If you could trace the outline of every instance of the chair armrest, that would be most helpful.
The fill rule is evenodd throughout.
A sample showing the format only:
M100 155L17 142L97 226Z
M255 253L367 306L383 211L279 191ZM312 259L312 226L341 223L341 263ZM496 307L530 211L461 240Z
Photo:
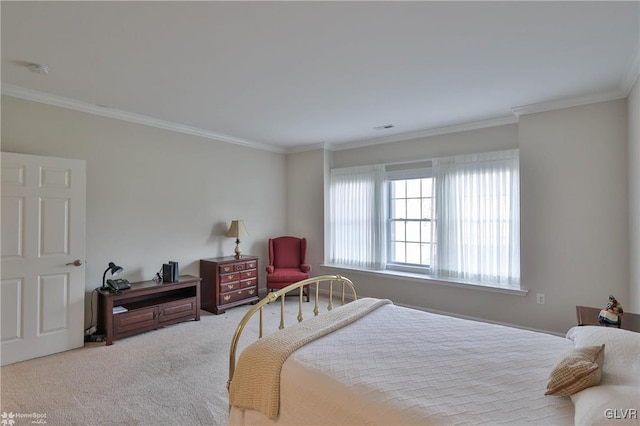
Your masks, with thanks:
M300 266L300 270L303 272L309 272L311 270L311 266L308 264L301 264Z
M274 266L272 265L268 265L266 268L266 272L270 274L274 272Z

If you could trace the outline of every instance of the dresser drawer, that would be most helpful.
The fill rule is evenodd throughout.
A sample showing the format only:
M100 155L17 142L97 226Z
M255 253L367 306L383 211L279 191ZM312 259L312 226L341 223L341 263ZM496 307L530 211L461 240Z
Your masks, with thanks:
M224 274L220 275L220 285L225 284L232 283L236 282L240 280L240 275L239 271L234 273Z
M243 280L251 278L256 278L257 276L257 272L254 268L254 270L250 270L241 272L240 275L240 279Z
M234 266L234 264L230 264L225 264L221 265L218 267L219 271L220 274L224 274L233 272L235 271Z
M249 278L251 279L241 280L240 284L241 288L254 287L258 286L257 285L257 278Z
M245 269L257 269L257 261L253 260L254 261L249 261L245 263Z
M245 288L237 291L233 291L228 293L224 293L220 295L220 304L225 304L230 303L251 297L257 295L257 290L253 287L248 287L250 288Z
M220 293L224 293L240 289L242 285L241 286L241 282L237 281L233 281L235 282L224 284L220 283Z

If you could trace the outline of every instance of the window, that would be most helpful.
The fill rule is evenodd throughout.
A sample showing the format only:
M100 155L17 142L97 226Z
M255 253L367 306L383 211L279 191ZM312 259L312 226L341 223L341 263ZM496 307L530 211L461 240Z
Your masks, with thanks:
M401 172L387 174L387 186L389 204L388 208L387 233L388 238L387 249L388 269L415 270L423 273L428 272L432 259L432 254L435 241L433 236L435 229L433 220L433 182L430 169L422 169L411 173ZM419 177L406 177L410 175Z
M432 168L386 171L383 165L332 170L330 185L330 250L329 263L376 270L387 269L398 269L427 274L431 277L486 284L499 287L519 286L520 275L519 260L519 150L497 152L432 159Z
M518 150L506 151L433 159L433 167L437 249L433 259L432 271L436 276L483 283L489 283L507 287L520 282L520 251L519 162Z

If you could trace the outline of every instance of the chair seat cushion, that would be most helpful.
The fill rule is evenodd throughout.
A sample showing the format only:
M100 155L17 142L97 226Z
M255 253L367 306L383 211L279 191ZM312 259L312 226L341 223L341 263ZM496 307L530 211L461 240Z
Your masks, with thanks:
M309 273L303 272L298 268L283 268L279 269L276 269L273 273L267 274L267 282L278 283L292 283L303 280L309 278Z

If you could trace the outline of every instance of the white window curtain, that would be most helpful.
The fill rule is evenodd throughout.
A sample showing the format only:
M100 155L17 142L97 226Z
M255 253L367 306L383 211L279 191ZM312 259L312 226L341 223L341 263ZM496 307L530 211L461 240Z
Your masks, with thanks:
M330 263L340 265L371 269L382 269L385 265L385 253L384 249L385 233L384 171L384 165L367 166L344 168L331 170L330 187Z
M509 286L520 283L520 230L519 187L519 150L507 151L439 158L433 160L436 241L437 249L433 251L432 272L436 276Z

